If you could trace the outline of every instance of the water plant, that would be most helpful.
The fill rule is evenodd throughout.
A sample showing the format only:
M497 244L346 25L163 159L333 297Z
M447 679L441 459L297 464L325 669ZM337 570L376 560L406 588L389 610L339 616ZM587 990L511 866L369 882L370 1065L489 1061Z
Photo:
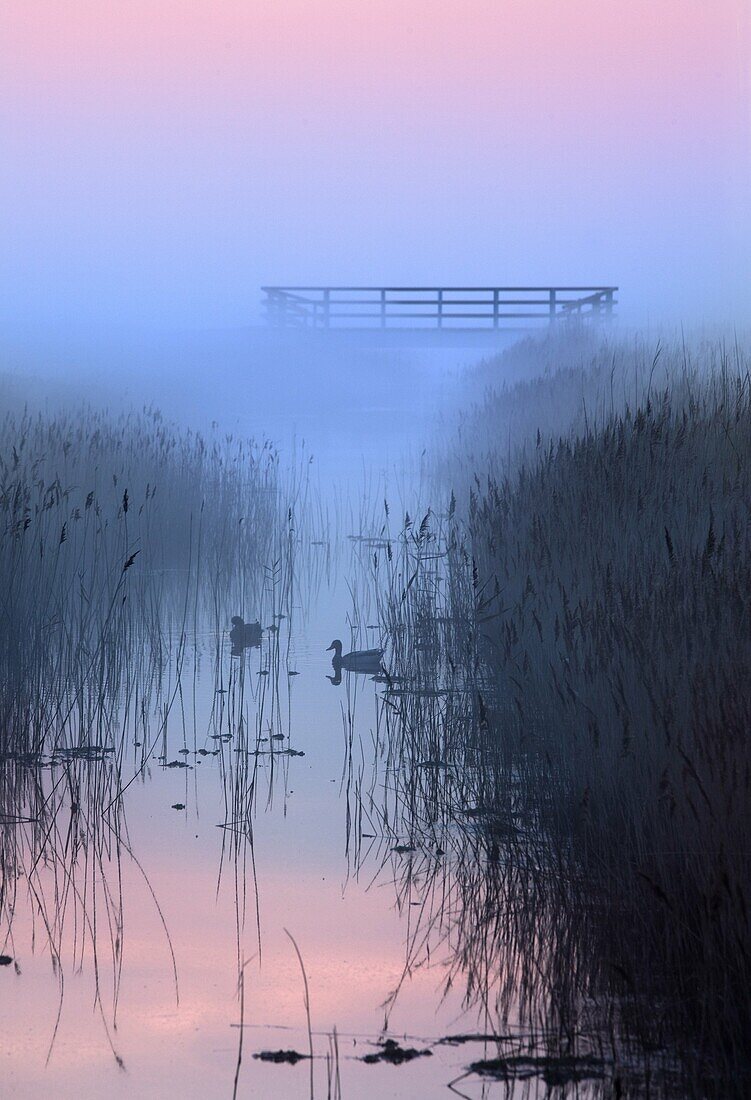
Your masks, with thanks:
M751 942L747 905L751 876L747 845L751 761L746 733L751 715L751 624L749 620L751 460L751 390L746 354L739 345L658 346L649 359L638 344L589 348L594 360L488 398L474 414L473 440L486 440L488 460L458 451L450 506L415 523L409 517L372 567L391 644L393 683L385 690L387 798L366 797L367 814L398 842L390 846L401 898L421 901L405 970L439 942L449 949L450 981L466 980L468 997L496 1018L557 1040L589 1057L593 1034L618 1036L610 1045L613 1066L633 1042L646 1058L663 1049L663 1081L679 1080L678 1093L744 1095L748 1081L747 1047ZM533 410L511 446L501 430L492 442L498 414L544 390L559 411L537 430Z
M221 746L238 732L246 742L245 664L232 661L223 644L232 613L255 609L273 623L289 593L296 535L291 504L306 490L296 474L287 480L282 506L277 455L271 446L223 436L206 437L168 425L157 411L117 415L86 408L68 412L7 412L0 427L0 942L14 947L19 907L34 915L59 983L61 1011L66 973L91 962L96 1001L113 1053L124 939L122 866L142 867L128 839L124 796L134 783L146 782L155 767L189 767L180 753L216 751L210 731L219 728ZM219 772L247 819L255 786L231 759ZM208 656L212 689L230 676L231 703L211 690L212 705L204 716L195 696L200 668ZM264 700L260 700L256 737L260 737ZM160 917L158 898L146 883Z

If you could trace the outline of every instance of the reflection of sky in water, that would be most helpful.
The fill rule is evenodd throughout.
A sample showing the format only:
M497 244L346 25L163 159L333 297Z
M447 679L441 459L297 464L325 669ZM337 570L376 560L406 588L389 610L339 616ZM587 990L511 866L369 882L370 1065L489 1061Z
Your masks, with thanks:
M354 706L355 758L368 760L376 719L375 686L367 677L347 678L338 689L329 683L331 639L340 636L348 650L353 600L346 583L353 569L347 540L307 611L293 610L290 662L281 661L279 686L281 730L291 714L289 745L306 755L279 758L270 803L266 774L260 775L254 820L254 847L262 952L259 962L251 858L247 852L247 912L239 953L246 959L244 1054L239 1095L307 1095L308 1067L264 1066L250 1056L259 1049L307 1049L301 973L286 928L299 944L307 972L317 1053L328 1050L327 1031L339 1029L344 1096L420 1096L456 1076L468 1060L465 1049L444 1049L406 1066L364 1066L352 1058L370 1052L383 1024L383 1003L399 982L405 961L406 914L397 914L390 861L379 874L380 857L365 860L358 879L346 854L345 707ZM70 928L62 955L65 985L61 1021L48 1068L43 1068L58 1009L58 988L39 921L33 930L28 904L17 906L12 951L22 969L19 977L8 967L0 979L11 993L0 998L0 1024L7 1053L4 1073L16 1096L136 1095L145 1097L231 1095L238 1039L236 908L231 836L218 826L226 819L219 758L178 755L184 744L192 751L191 662L186 663L186 741L177 707L170 718L167 760L188 760L193 769L159 769L160 739L156 740L152 773L129 787L125 799L128 841L152 887L168 928L177 962L180 1002L176 1005L170 951L157 908L139 869L122 854L123 965L113 1046L125 1063L125 1073L116 1067L94 999L94 975L88 943L82 968L71 967ZM435 1039L453 1030L471 1030L477 1020L461 1018L459 992L438 1006L443 973L438 952L433 969L418 970L404 986L390 1020L391 1034ZM105 1019L112 1025L112 961L106 912L98 903L99 976ZM204 655L196 698L198 747L215 748L215 741L204 739L214 689L212 661ZM262 650L248 650L244 658L251 681L260 684L258 670L269 667L267 631ZM250 742L255 741L255 701L246 693ZM317 1088L325 1093L325 1063L316 1062ZM379 641L364 625L373 621L372 613L364 618L361 641ZM114 866L105 868L113 892L119 889ZM232 661L225 638L224 681ZM289 622L284 620L279 634L284 651ZM233 741L222 748L228 763L236 748ZM258 611L247 606L242 613L251 621ZM134 770L126 755L125 781ZM221 882L216 886L225 842Z

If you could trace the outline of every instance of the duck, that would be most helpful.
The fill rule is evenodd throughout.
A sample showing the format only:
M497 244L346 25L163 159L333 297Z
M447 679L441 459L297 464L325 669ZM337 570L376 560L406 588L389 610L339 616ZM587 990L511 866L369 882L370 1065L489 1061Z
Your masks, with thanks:
M244 649L260 647L262 638L262 629L259 621L246 623L241 616L234 616L231 621L232 627L230 634L230 640L232 644L232 655L241 655Z
M341 670L376 675L382 671L381 664L384 651L380 649L375 649L359 651L353 651L342 656L342 641L336 638L328 648L327 652L333 650L332 664L336 674L340 678Z

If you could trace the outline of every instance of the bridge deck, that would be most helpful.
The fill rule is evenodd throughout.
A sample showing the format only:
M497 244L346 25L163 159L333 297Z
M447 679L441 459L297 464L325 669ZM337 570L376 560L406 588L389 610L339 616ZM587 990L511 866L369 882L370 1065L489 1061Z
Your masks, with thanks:
M429 331L442 334L480 332L491 334L500 329L524 329L550 323L562 318L577 317L599 320L612 317L617 286L461 287L263 286L266 322L275 328L365 331Z

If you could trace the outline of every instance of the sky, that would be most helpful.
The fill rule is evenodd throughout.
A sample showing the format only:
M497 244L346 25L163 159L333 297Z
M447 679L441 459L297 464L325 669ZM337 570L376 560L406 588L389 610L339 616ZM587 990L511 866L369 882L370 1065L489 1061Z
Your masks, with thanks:
M254 321L261 283L455 284L618 284L624 318L751 323L751 66L751 5L738 0L449 0L0 0L0 324L12 326L240 326Z

